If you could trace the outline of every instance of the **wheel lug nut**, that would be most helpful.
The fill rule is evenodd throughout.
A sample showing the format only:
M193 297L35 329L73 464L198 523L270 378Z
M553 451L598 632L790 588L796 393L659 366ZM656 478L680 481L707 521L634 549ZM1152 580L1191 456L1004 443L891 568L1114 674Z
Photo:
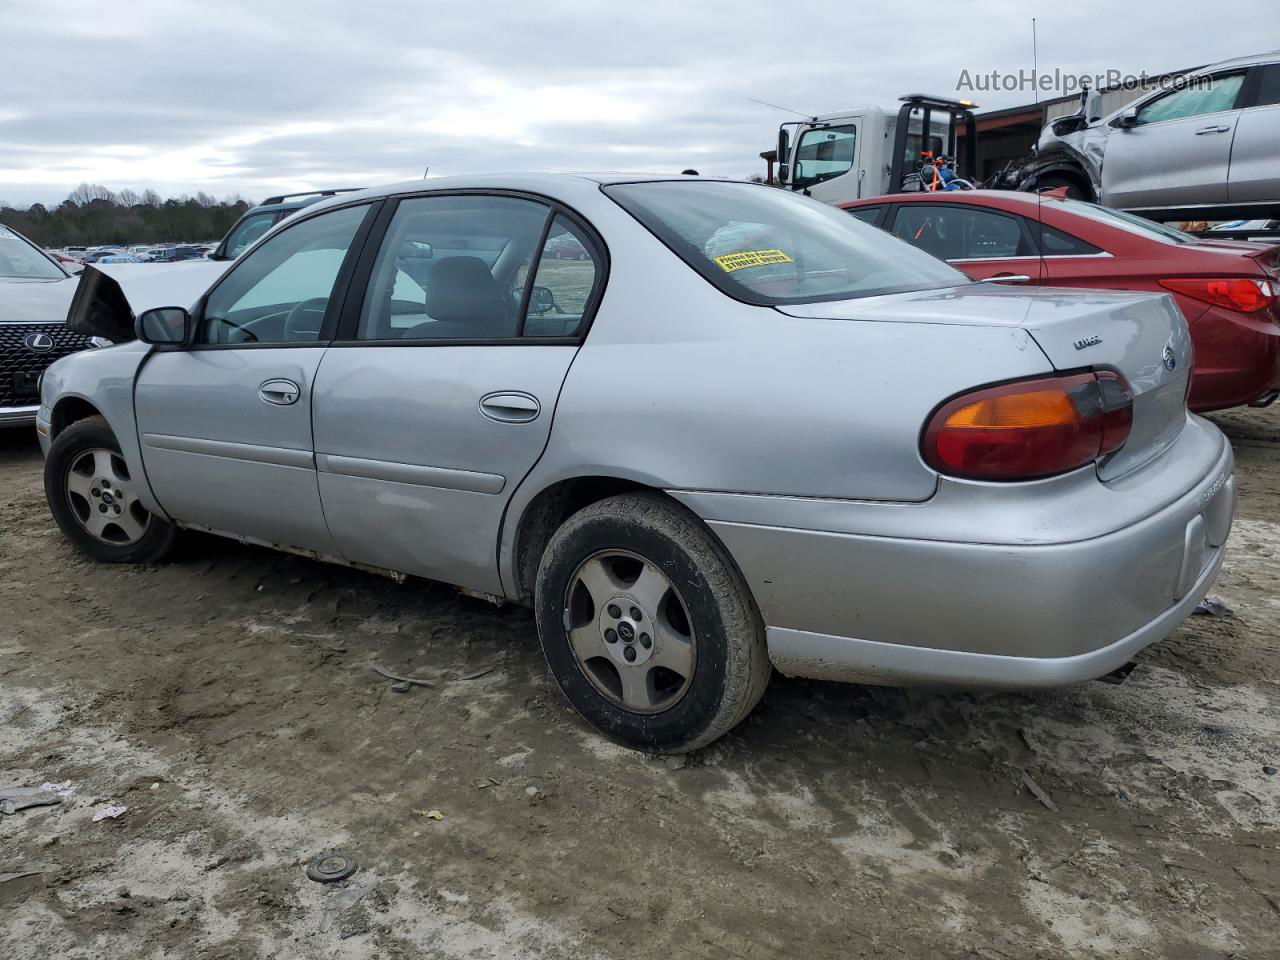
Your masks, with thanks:
M631 607L630 611L629 611L631 619L635 621L640 621L642 618L642 614L640 610L635 607Z
M100 490L97 488L91 488L91 495L96 498L100 496Z
M101 481L101 486L106 489L110 489L111 484L105 479Z
M608 643L616 643L618 638L616 631L611 628L605 631L605 637Z
M624 658L629 662L634 662L637 656L635 648L632 646L628 646L624 648Z
M651 647L652 643L651 637L646 633L642 633L639 638L639 641L642 646L647 649Z
M621 612L619 608L616 604L612 604L607 607L607 612L610 617L616 620L621 618Z
M107 512L107 506L104 504L100 504L99 506L99 510L102 514Z

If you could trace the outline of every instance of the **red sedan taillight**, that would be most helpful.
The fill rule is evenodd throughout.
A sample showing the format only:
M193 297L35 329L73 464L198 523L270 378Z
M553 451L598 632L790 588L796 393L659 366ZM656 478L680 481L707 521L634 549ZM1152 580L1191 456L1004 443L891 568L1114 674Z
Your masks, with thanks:
M943 474L972 479L1008 481L1046 477L1073 470L1121 447L1128 438L1132 423L1132 393L1126 380L1113 370L1095 371L1012 382L977 390L954 398L937 409L925 428L922 445L925 462Z
M1277 283L1266 279L1257 280L1250 278L1189 278L1185 279L1160 279L1160 284L1170 290L1203 302L1247 313L1257 312L1273 305L1277 299Z

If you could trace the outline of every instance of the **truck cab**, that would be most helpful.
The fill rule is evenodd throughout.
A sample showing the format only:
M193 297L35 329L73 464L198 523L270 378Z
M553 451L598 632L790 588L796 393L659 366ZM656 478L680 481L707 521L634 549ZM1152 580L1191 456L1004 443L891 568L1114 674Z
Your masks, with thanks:
M800 191L825 202L833 203L909 190L927 157L956 156L961 148L966 155L957 172L963 177L973 175L975 138L974 103L913 94L901 98L902 106L895 112L869 106L782 124L779 129L777 151L777 183L784 188Z

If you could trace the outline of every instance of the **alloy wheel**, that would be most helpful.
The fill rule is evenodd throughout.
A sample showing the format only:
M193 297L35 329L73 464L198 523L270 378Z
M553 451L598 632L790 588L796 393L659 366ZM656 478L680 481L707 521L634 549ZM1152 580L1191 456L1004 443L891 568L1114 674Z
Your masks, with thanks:
M76 456L67 471L65 482L67 499L74 517L88 534L101 542L117 546L128 546L136 543L145 535L151 516L139 502L126 464L118 452L103 448L90 448Z
M633 553L610 549L589 556L570 578L564 605L564 624L570 645L587 678L598 691L617 706L634 713L656 713L673 707L686 693L696 665L696 641L687 607L671 581L656 565Z

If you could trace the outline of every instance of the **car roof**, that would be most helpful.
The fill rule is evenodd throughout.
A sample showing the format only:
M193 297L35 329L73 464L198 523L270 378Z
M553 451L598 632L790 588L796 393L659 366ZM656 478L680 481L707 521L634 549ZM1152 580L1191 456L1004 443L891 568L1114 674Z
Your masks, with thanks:
M859 207L892 203L935 202L961 202L1014 207L1022 206L1035 207L1044 202L1059 202L1064 198L1021 191L976 189L970 190L938 191L890 194L844 202L836 205L842 208Z
M695 181L740 183L746 186L764 186L752 182L728 177L698 176L667 173L605 172L548 173L513 172L460 175L403 181L324 198L315 206L324 207L411 193L457 190L514 190L556 197L584 189L595 189L603 185L660 181L689 182Z

